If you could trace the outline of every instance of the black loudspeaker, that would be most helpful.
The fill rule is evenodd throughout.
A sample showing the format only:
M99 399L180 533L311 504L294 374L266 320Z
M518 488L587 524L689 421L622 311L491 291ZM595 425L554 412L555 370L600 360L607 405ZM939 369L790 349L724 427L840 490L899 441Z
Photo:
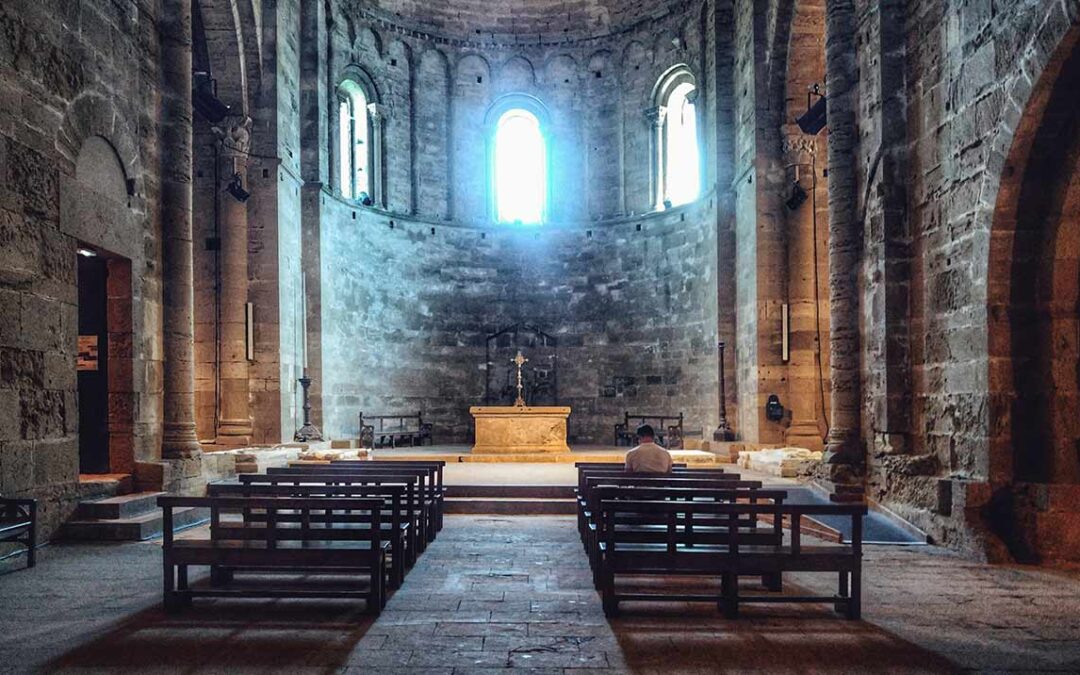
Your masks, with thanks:
M784 415L784 408L780 402L779 397L774 394L770 394L765 405L766 418L770 421L778 422L782 420Z
M193 79L192 103L194 109L211 124L216 124L220 122L231 113L231 107L218 98L216 92L216 81L207 72L194 72Z

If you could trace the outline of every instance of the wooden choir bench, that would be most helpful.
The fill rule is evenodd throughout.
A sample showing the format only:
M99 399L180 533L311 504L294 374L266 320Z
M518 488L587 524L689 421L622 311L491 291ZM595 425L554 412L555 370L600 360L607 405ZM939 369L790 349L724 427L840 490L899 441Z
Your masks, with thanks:
M164 513L163 531L164 605L170 611L190 604L194 597L259 597L360 598L365 600L368 613L378 615L385 603L386 556L391 544L383 536L382 523L384 500L379 498L313 497L185 497L163 496L157 500ZM232 584L235 572L254 572L266 575L282 572L334 575L352 581L367 580L362 588L355 583L347 589L265 583ZM209 536L205 538L173 538L173 509L184 507L209 508L211 516ZM211 567L211 584L206 587L189 585L188 569L191 565ZM366 514L365 527L338 527L343 514ZM257 520L251 516L257 513L263 516Z
M653 414L631 414L628 410L624 415L624 421L615 425L614 430L614 441L616 446L634 446L638 444L636 429L643 424L649 424L654 428L656 443L670 449L678 449L682 447L684 415L680 411L679 415Z
M366 415L360 411L359 422L361 446L372 449L387 446L391 447L423 445L426 439L428 445L433 445L432 434L433 424L423 422L422 413L408 414Z
M35 499L24 499L0 498L0 542L13 542L22 544L26 547L28 568L34 567L36 563L37 513L37 503Z

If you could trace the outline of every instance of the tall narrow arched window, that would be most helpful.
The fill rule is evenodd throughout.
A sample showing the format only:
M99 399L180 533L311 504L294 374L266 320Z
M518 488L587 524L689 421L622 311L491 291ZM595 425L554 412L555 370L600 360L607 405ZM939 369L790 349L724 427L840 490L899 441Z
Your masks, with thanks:
M494 126L492 131L491 174L493 212L496 221L507 223L538 224L544 221L547 210L548 176L548 155L542 119L537 108L515 107L512 103L494 108Z
M347 199L361 199L371 195L371 181L370 177L372 164L369 115L369 96L362 86L351 80L346 80L338 89L338 147L339 181L342 196Z
M697 89L694 77L685 66L676 66L668 71L661 79L654 90L655 108L650 110L650 117L654 124L654 194L657 208L683 205L693 201L699 197L701 188L701 166L696 107Z

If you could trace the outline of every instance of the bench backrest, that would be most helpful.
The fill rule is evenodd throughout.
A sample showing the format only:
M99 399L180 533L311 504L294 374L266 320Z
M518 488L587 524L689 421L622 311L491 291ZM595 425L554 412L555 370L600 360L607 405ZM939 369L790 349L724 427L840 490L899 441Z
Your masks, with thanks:
M267 550L277 549L279 542L299 541L310 542L363 542L360 548L380 549L382 538L381 526L385 506L382 498L343 497L214 496L210 497L183 497L163 496L158 498L158 504L163 510L164 547L169 550L173 545L173 509L188 507L204 508L210 510L210 538L215 541L263 542ZM341 524L346 513L355 518L360 515L367 528L335 527ZM244 516L240 521L221 518L231 513L238 513ZM257 522L249 516L254 513L260 514ZM313 518L313 513L324 515Z
M804 517L821 516L848 516L852 521L851 554L861 558L863 520L867 512L866 504L808 504L641 500L619 499L601 499L598 508L603 537L609 552L615 550L621 539L624 543L635 541L634 537L615 526L624 517L651 518L661 517L666 524L665 536L671 551L679 543L694 543L692 537L686 534L688 527L692 534L694 519L707 518L711 521L719 519L726 521L728 546L731 553L737 553L747 518L755 520L762 516L772 516L775 528L785 517L791 521L791 553L798 554L801 550L801 522ZM774 541L775 546L783 545L781 541Z
M411 431L418 431L423 427L422 411L415 414L400 414L366 415L361 411L359 414L360 428L371 427L376 432ZM411 424L410 420L415 420L415 425ZM388 421L395 423L387 425Z
M385 506L389 513L388 518L393 530L397 530L401 524L401 516L403 509L411 522L413 507L407 496L408 486L399 484L387 485L297 485L248 483L217 483L208 485L208 495L213 496L237 496L252 497L259 496L321 498L357 497L382 499ZM332 516L330 509L325 509L322 522L364 522L363 517L350 514ZM302 516L291 517L286 514L279 514L279 522L300 522ZM254 522L264 521L265 518L245 511L245 519Z
M618 477L622 476L629 477L652 478L694 478L732 480L739 480L742 475L735 473L729 473L722 469L699 469L673 468L671 472L667 474L634 473L628 472L617 466L616 467L592 468L585 467L578 470L578 491L583 491L586 486L586 478L590 476Z
M393 475L414 476L418 479L418 489L421 494L430 496L436 492L438 473L434 467L422 467L370 465L364 462L364 466L306 465L283 467L272 467L267 469L267 475L282 476L387 476Z

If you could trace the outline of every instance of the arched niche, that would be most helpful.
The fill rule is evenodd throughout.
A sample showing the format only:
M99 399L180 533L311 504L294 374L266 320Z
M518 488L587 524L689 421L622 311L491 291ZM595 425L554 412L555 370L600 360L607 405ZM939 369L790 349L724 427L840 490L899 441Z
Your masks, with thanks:
M75 178L86 188L119 203L126 203L128 195L127 177L116 150L104 137L94 135L86 139L76 159L75 166Z

